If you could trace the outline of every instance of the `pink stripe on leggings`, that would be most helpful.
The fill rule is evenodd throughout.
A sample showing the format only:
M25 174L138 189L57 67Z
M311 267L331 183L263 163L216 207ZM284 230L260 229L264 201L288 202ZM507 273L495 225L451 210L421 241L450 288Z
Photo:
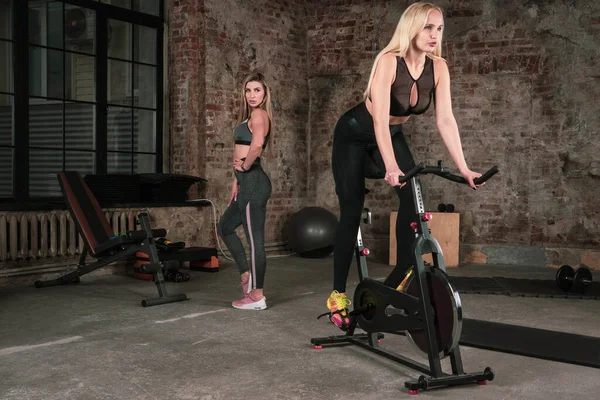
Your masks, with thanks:
M250 202L247 203L246 210L246 214L247 226L249 235L250 243L251 254L252 274L252 289L256 289L256 271L255 254L255 250L253 237L252 232L250 212Z

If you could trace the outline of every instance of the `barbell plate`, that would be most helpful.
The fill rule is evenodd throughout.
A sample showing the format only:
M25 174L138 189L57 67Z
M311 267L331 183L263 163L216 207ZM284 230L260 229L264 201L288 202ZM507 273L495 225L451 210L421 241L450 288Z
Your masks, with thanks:
M556 283L560 289L566 292L570 291L573 285L573 279L575 272L573 268L569 265L562 265L558 270L556 274Z
M591 285L592 281L592 273L588 268L584 267L579 267L575 273L573 279L573 286L571 289L572 292L584 294L588 290Z

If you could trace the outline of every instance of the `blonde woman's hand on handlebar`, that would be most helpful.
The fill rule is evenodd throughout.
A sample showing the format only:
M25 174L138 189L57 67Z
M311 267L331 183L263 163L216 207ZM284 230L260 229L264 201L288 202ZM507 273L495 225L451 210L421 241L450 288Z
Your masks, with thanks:
M397 186L402 187L407 183L405 182L400 182L399 180L404 174L400 169L398 166L397 166L387 169L386 170L385 176L385 180L391 187Z
M465 169L467 170L461 171L461 175L468 181L469 186L475 189L480 186L485 185L485 182L484 182L480 184L476 184L474 183L474 179L482 176L482 174L473 171L469 169Z

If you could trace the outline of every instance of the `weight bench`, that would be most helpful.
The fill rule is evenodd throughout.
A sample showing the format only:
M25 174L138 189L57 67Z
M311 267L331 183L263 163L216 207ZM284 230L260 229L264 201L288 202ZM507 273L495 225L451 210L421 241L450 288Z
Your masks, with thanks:
M140 213L137 217L142 229L137 231L130 231L123 235L114 236L111 227L98 202L78 172L72 171L63 171L58 174L60 186L71 215L84 241L84 249L80 256L77 269L55 279L35 282L37 288L80 282L81 276L121 259L133 257L137 251L143 251L149 255L150 262L143 266L143 272L153 274L153 279L157 287L159 297L141 301L144 307L187 300L186 294L168 295L157 250L155 245L154 237L166 236L166 231L162 229L151 230L148 213ZM88 254L97 260L86 266L85 261Z

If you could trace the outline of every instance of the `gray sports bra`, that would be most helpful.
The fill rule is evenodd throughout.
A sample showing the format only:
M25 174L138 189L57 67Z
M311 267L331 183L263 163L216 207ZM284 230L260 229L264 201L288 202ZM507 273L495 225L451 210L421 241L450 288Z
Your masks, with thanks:
M252 140L252 133L248 126L248 118L240 124L234 129L234 134L235 144L250 145ZM266 148L269 135L267 135L265 142L262 147L263 149Z

